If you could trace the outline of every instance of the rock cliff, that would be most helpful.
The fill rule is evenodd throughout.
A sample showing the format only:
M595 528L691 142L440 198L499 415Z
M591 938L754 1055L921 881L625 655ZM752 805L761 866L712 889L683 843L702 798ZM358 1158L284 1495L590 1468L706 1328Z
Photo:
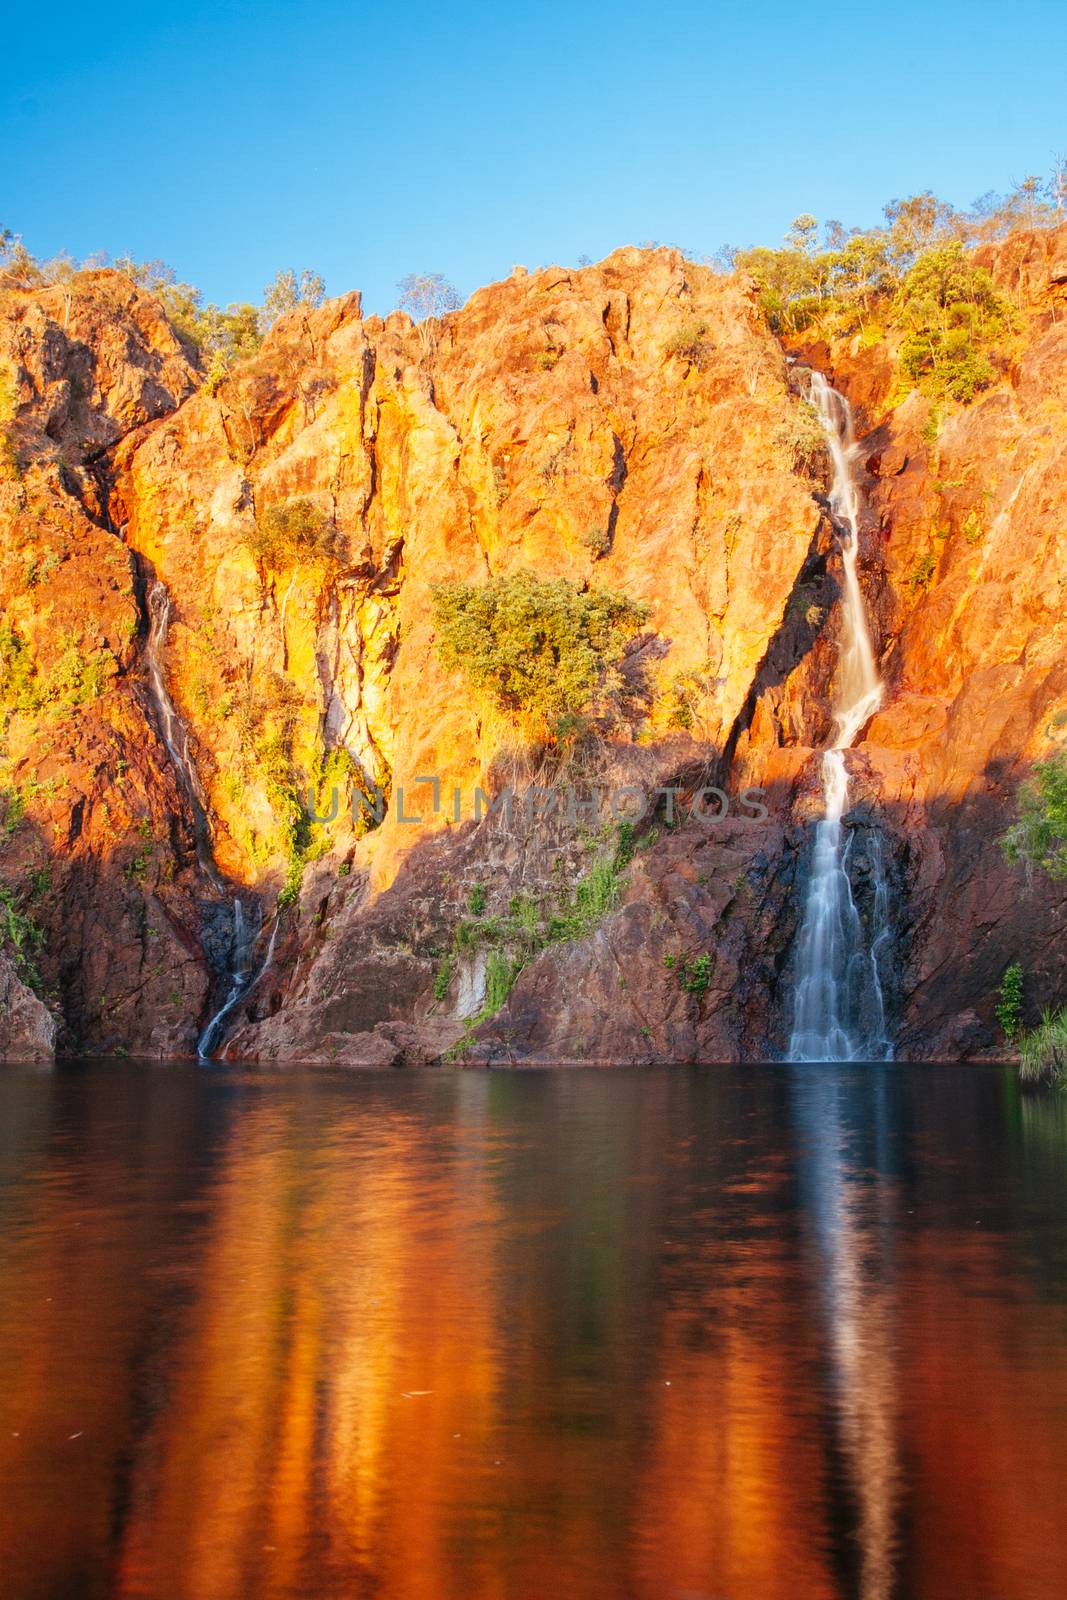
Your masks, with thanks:
M1024 772L1067 728L1061 601L1067 576L1067 231L1012 236L986 262L1020 310L1019 355L1005 381L947 416L895 391L896 353L889 344L783 348L764 325L751 284L697 267L673 251L620 250L594 268L513 273L437 323L363 317L358 294L280 320L255 358L209 386L156 303L117 272L90 272L43 291L0 285L0 371L9 375L0 483L1 878L44 934L38 977L60 1014L61 1048L188 1055L231 980L234 898L259 927L256 979L231 1014L230 1056L389 1064L463 1050L471 1060L741 1059L780 1051L787 1028L790 964L834 671L838 567L818 458L797 448L802 364L819 365L853 400L864 437L863 581L890 692L849 757L857 860L872 827L887 842L897 939L892 1005L901 1054L958 1056L991 1047L994 989L1008 960L1019 959L1050 994L1064 991L1064 896L1008 867L998 846ZM478 582L525 569L645 601L650 617L622 663L630 691L611 736L569 754L526 748L513 724L442 667L434 642L432 587L447 578ZM579 796L640 789L654 804L620 835L616 817L521 800L531 786ZM475 790L518 793L516 813L473 820ZM309 784L320 808L337 792L339 817L309 828L303 814ZM711 784L724 820L689 816L693 794ZM169 627L152 629L151 593L169 597ZM366 824L377 788L385 796L380 824Z

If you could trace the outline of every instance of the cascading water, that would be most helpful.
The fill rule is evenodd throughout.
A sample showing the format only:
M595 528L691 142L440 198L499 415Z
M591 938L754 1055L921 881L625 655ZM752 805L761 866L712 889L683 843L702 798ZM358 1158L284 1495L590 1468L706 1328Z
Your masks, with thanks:
M161 581L153 580L147 594L149 629L144 654L151 690L158 714L163 740L187 795L192 813L197 859L204 876L224 902L223 907L213 907L216 924L220 911L225 917L225 930L216 942L222 946L212 965L229 976L229 987L223 1003L209 1021L198 1040L197 1052L200 1059L208 1060L220 1042L224 1020L257 983L272 961L278 924L276 916L265 957L258 967L253 965L253 950L262 930L258 901L251 911L238 896L229 896L213 859L207 799L189 750L188 733L167 691L163 662L171 609L170 595ZM211 942L206 941L210 959Z
M167 589L162 582L154 579L147 593L149 628L144 655L153 697L158 713L163 740L187 795L192 810L197 857L201 869L220 896L225 890L212 856L210 828L207 817L207 800L188 746L188 734L173 704L166 686L163 661L170 618L171 602Z
M210 1060L221 1038L223 1023L239 1002L247 997L271 965L279 926L277 914L274 920L263 960L255 967L252 963L253 952L261 929L246 923L241 900L234 898L234 934L230 971L231 987L222 1005L208 1023L198 1042L198 1055L201 1060Z
M883 688L875 662L858 575L860 497L855 470L858 451L848 402L817 372L811 372L809 394L827 437L833 468L829 505L842 553L843 579L841 639L832 745L822 755L824 818L817 824L811 874L797 950L795 1002L788 1058L794 1062L890 1059L879 956L888 939L888 898L878 850L874 851L874 907L867 932L856 905L848 869L851 844L842 847L842 821L848 798L848 774L844 753L882 701Z

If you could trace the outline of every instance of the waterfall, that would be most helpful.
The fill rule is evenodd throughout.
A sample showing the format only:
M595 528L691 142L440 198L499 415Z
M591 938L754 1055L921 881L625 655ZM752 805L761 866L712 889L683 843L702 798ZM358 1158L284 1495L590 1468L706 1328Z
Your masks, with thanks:
M200 1060L208 1060L220 1041L223 1021L256 984L272 961L278 923L276 917L266 956L257 970L253 966L253 951L261 931L261 915L258 902L253 900L253 914L238 895L230 896L214 861L207 798L189 748L188 732L168 693L163 662L171 611L170 595L162 581L153 580L147 592L149 627L144 657L163 740L191 806L198 865L224 905L210 908L215 926L224 917L222 930L205 939L205 949L212 969L226 972L230 983L224 1000L201 1034L196 1048Z
M163 582L154 579L147 593L149 628L144 655L153 699L157 709L163 740L191 806L198 863L215 890L221 895L225 890L213 858L210 827L207 815L207 799L189 750L188 733L173 704L166 686L163 661L170 618L171 603L169 594Z
M874 905L868 937L854 899L848 867L852 841L842 846L842 819L847 807L849 779L844 753L881 702L883 690L874 657L858 575L860 497L856 471L857 446L849 403L817 372L811 372L809 393L826 435L833 467L829 504L842 555L843 579L840 650L834 711L834 738L822 757L823 819L817 824L811 874L798 944L794 1014L788 1057L793 1062L889 1059L891 1052L886 1036L884 1000L878 962L879 950L888 938L888 896L878 848L873 853Z
M280 919L275 915L264 958L256 968L252 964L253 950L261 929L249 926L247 933L241 900L235 898L233 955L231 961L231 986L223 1004L209 1021L199 1039L197 1049L199 1060L210 1060L220 1040L223 1022L236 1006L251 993L272 963Z

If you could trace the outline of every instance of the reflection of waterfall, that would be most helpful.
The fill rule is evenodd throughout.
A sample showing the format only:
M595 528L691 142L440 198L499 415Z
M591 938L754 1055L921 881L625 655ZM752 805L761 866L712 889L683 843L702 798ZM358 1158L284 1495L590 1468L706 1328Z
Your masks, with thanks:
M835 1394L834 1419L857 1513L855 1536L860 1552L859 1600L888 1600L894 1589L895 1525L901 1501L893 1319L895 1296L890 1245L894 1230L894 1183L887 1169L890 1158L885 1098L890 1086L884 1071L851 1077L797 1074L793 1084L794 1119L803 1142L799 1157L800 1183L806 1199L819 1260L825 1331ZM855 1148L874 1133L875 1152Z
M144 655L162 737L191 807L198 864L213 889L223 900L225 927L220 938L205 939L205 947L212 965L229 976L229 986L225 999L200 1036L197 1055L208 1060L221 1039L223 1021L260 978L272 959L277 926L276 918L266 957L256 970L253 965L253 950L261 930L261 914L257 900L249 908L237 895L230 898L214 860L206 794L190 752L188 732L171 699L166 684L163 661L172 604L164 583L153 579L147 595L149 628ZM217 958L212 954L215 945L221 946Z
M888 938L887 894L879 849L872 849L873 911L869 943L854 899L848 870L851 842L842 848L842 820L848 799L848 774L844 754L881 702L883 687L876 668L857 571L859 548L859 491L855 473L856 445L849 404L818 372L811 372L810 394L827 437L833 465L830 506L841 549L844 583L834 740L823 756L824 818L817 824L812 869L798 946L795 1003L789 1058L794 1061L885 1059L890 1056L878 955Z

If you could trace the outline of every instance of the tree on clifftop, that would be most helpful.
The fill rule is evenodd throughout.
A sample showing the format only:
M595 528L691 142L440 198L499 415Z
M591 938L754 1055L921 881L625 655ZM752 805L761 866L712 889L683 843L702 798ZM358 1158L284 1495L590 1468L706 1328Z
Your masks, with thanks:
M278 272L271 284L265 288L261 319L264 329L269 329L281 316L299 308L314 309L320 305L325 297L325 283L321 276L308 268L304 268L299 275L292 268Z
M396 285L400 291L399 307L410 315L415 322L420 322L427 318L436 318L459 308L461 303L459 294L455 287L439 273L421 275L409 274Z

